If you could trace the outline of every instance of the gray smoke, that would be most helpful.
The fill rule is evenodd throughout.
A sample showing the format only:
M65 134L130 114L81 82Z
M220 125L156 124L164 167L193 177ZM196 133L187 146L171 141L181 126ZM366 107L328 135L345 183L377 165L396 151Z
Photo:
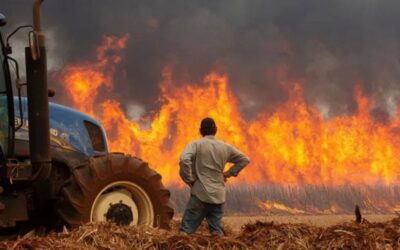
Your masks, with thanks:
M211 70L217 69L229 75L232 88L239 100L242 113L248 118L252 118L261 110L273 111L275 107L287 99L285 84L299 80L303 86L307 102L317 105L327 117L354 112L356 107L353 95L354 84L358 81L368 95L374 93L377 99L376 109L372 112L379 114L393 114L400 99L400 30L397 26L400 22L400 0L343 0L331 1L309 0L283 0L279 1L265 0L172 0L166 1L96 0L46 0L43 11L43 23L46 29L51 31L53 38L48 42L53 44L49 57L56 65L55 70L65 64L93 60L95 47L100 44L102 35L112 35L121 36L129 32L130 37L124 63L120 65L116 80L116 91L126 106L144 106L147 111L157 109L156 101L159 94L158 85L162 78L160 73L165 65L173 65L175 79L199 82ZM8 17L7 31L19 24L31 22L30 1L22 0L2 0L0 11ZM54 79L53 86L60 84Z

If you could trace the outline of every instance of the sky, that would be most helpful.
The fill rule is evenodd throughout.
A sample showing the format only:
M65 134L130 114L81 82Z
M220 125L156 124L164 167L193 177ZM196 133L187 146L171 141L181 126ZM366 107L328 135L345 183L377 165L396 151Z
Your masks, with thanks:
M288 96L286 87L296 82L302 86L307 103L318 106L327 119L343 114L350 114L357 111L353 91L356 84L360 85L366 94L377 99L373 112L377 118L393 114L400 99L400 30L397 26L400 22L400 0L341 0L331 1L309 0L283 0L279 1L265 0L163 0L131 1L133 0L46 0L43 7L43 24L47 37L49 69L56 72L66 65L93 60L96 46L100 45L103 35L122 36L129 33L129 38L123 61L118 67L115 78L115 88L126 111L134 115L157 110L159 104L155 102L160 94L159 84L162 80L162 69L167 66L172 67L177 84L184 82L199 85L206 74L215 71L228 75L233 93L238 99L241 113L248 119L252 119L262 110L272 111L279 105L286 101ZM0 11L7 17L8 23L3 32L9 33L14 27L31 22L31 0L2 0ZM26 33L11 40L17 48L26 42ZM49 85L57 87L60 83L54 78ZM16 56L23 65L22 57L16 49ZM55 100L64 101L60 94Z

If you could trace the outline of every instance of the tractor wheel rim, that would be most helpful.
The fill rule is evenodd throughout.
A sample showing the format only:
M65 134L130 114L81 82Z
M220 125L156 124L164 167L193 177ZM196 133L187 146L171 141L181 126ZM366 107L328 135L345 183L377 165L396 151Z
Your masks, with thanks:
M109 184L100 191L94 200L91 208L90 221L94 221L94 222L110 220L110 208L115 210L116 204L121 204L125 208L129 208L132 214L132 219L127 222L126 220L122 221L113 221L118 224L127 225L144 225L153 226L154 222L154 209L150 197L144 189L135 183L127 181L118 181ZM126 216L126 211L124 211L124 212Z

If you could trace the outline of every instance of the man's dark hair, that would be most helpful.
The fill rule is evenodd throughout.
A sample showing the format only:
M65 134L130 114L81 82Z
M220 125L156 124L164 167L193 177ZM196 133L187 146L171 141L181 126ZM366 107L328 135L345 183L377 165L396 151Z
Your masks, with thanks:
M207 117L202 120L200 126L200 132L202 136L213 135L215 135L217 131L217 127L214 120L211 118Z

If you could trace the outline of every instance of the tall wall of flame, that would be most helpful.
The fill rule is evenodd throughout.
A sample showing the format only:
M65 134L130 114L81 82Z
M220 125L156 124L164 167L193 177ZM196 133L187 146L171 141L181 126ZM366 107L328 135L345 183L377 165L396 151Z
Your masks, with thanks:
M328 120L324 118L318 108L305 102L301 82L280 82L288 95L288 101L270 111L261 111L253 120L245 120L239 109L238 98L231 92L229 75L212 72L206 75L201 83L175 82L172 76L174 68L167 65L162 72L162 81L159 86L161 95L154 102L160 103L160 110L136 122L128 118L114 89L115 70L124 59L123 54L130 36L126 35L119 38L111 36L104 37L102 45L98 47L95 60L65 66L55 77L60 79L74 107L95 117L103 123L108 134L111 150L124 152L136 155L148 161L163 177L165 182L172 184L180 183L178 175L178 156L187 143L199 137L198 129L200 120L206 116L212 116L216 121L219 129L218 137L236 146L249 155L252 161L237 181L244 181L248 183L307 184L323 185L366 184L393 184L399 181L400 175L400 115L395 115L382 122L371 115L375 99L364 94L360 83L355 85L353 94L357 109L354 114L340 115Z

